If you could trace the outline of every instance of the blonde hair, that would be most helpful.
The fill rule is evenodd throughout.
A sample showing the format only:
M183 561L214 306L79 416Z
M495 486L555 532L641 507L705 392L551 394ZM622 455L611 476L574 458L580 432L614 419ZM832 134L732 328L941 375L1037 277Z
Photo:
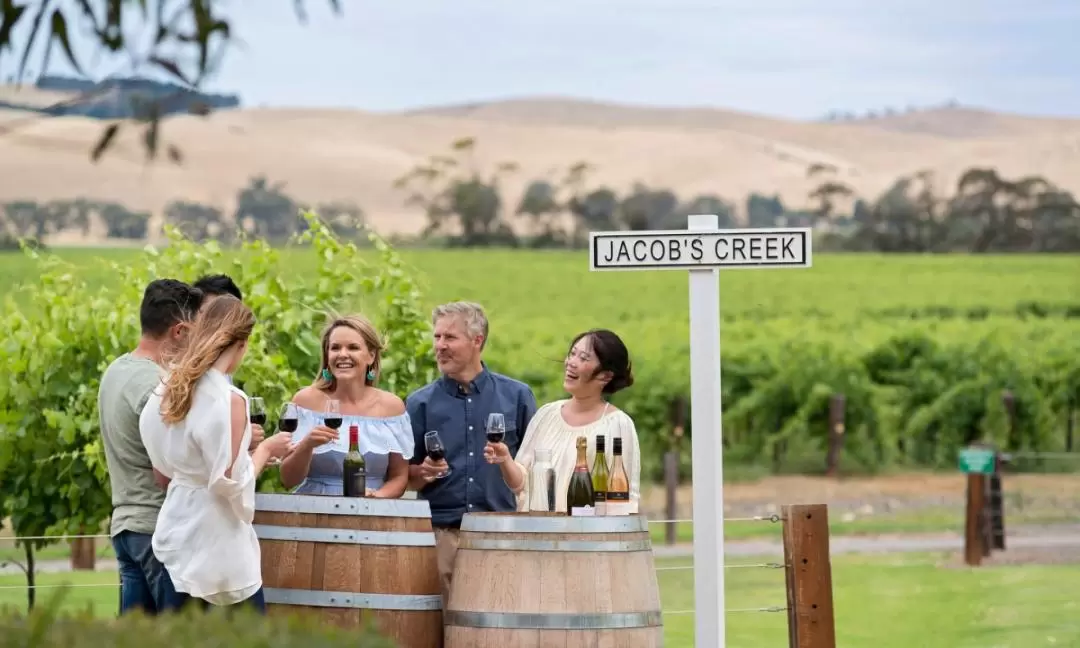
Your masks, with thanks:
M164 382L164 391L161 408L162 420L166 423L175 423L184 419L192 406L196 384L228 348L239 342L247 341L251 334L256 320L252 311L239 300L229 294L213 299L197 317L186 341Z
M440 305L432 310L432 326L436 325L439 319L449 316L461 318L470 337L482 336L481 350L486 345L489 329L489 323L483 308L479 303L465 301L458 301Z
M375 385L378 381L381 371L381 353L384 349L384 345L374 325L365 317L358 314L335 317L329 322L322 332L321 343L322 354L319 368L314 385L318 389L325 391L335 391L337 381L329 369L328 358L331 332L340 327L345 327L358 333L373 356L373 360L369 366L364 368L364 385ZM369 379L367 375L368 370L373 373L373 377ZM324 371L330 375L329 379L325 378Z

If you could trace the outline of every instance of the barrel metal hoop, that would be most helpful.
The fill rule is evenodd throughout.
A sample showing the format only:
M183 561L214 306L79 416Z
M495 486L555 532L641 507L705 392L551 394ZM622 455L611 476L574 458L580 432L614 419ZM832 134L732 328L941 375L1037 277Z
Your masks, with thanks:
M517 540L497 538L487 538L467 536L462 535L459 540L459 550L466 549L506 551L611 553L651 551L651 540L605 541L550 540Z
M256 511L309 514L353 515L384 517L430 518L430 508L427 500L417 499L391 499L360 497L342 497L260 493L256 495L255 507Z
M438 594L428 595L378 594L276 588L264 588L264 597L267 604L381 610L429 611L442 610L442 596Z
M658 611L622 613L578 614L550 614L464 611L458 610L444 610L443 615L444 625L473 628L560 630L590 630L662 627L662 614Z
M476 515L465 513L461 525L461 531L469 531L499 533L631 533L648 531L648 520L642 516L598 516L594 517L550 516L532 516L521 514L495 515L486 514Z
M303 527L294 527L254 524L253 527L259 540L305 541L335 544L431 547L436 545L434 533L430 531L415 532L405 531L377 531Z

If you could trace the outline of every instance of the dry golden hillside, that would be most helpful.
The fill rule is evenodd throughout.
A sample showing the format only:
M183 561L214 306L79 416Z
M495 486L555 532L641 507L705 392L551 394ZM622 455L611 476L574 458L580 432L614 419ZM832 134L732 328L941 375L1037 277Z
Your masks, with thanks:
M874 197L900 175L931 168L947 183L971 165L995 165L1004 175L1038 174L1080 193L1080 120L1040 119L961 109L931 111L851 123L796 122L719 110L642 108L581 101L536 99L439 108L396 114L379 114L347 110L249 109L219 112L207 118L181 117L167 120L164 136L184 149L185 165L145 164L137 134L133 129L97 165L89 162L88 151L103 129L103 122L80 118L33 118L27 113L0 110L0 133L13 126L0 140L0 201L83 197L112 200L159 213L170 200L183 199L212 204L231 213L236 191L254 174L285 182L289 193L306 202L352 201L364 208L372 225L383 232L414 232L423 225L423 215L403 205L403 195L391 184L430 154L443 153L457 137L476 137L480 163L517 162L521 169L507 187L507 201L513 207L528 180L558 174L575 161L587 161L596 169L591 182L624 190L637 181L670 188L686 199L699 192L715 193L741 204L748 192L778 193L789 207L802 205L812 184L806 178L807 165L826 162L839 168L842 179L866 197Z

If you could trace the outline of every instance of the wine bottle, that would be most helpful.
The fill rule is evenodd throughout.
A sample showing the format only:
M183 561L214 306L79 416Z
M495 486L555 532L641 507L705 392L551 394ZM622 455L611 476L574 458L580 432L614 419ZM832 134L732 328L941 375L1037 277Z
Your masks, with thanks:
M589 471L586 454L587 444L587 437L579 436L576 441L577 456L574 471L571 476L566 495L566 506L567 514L571 516L594 516L594 495L592 481Z
M615 437L613 441L613 460L609 478L607 482L605 503L608 515L629 515L631 511L629 481L624 465L622 454L623 454L622 437Z
M606 454L606 440L604 434L597 434L594 461L591 472L591 479L594 495L594 503L595 515L601 516L606 514L605 502L609 476Z
M359 450L357 425L350 425L349 430L349 450L343 461L343 496L348 497L364 497L366 493L366 464L363 455Z

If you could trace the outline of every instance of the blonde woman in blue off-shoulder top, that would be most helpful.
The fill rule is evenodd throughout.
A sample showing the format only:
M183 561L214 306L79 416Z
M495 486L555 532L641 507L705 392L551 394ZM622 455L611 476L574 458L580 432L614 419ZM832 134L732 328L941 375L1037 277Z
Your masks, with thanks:
M338 496L343 494L342 462L348 447L348 430L352 424L359 428L359 448L366 461L368 496L382 498L399 498L405 492L408 480L408 462L414 452L414 439L411 423L402 400L393 394L375 387L379 377L382 343L372 324L362 316L352 315L334 319L323 331L320 369L315 383L300 390L292 399L298 412L299 425L293 436L295 450L281 462L280 472L282 483L296 494ZM338 401L342 424L337 431L323 425L328 400Z

